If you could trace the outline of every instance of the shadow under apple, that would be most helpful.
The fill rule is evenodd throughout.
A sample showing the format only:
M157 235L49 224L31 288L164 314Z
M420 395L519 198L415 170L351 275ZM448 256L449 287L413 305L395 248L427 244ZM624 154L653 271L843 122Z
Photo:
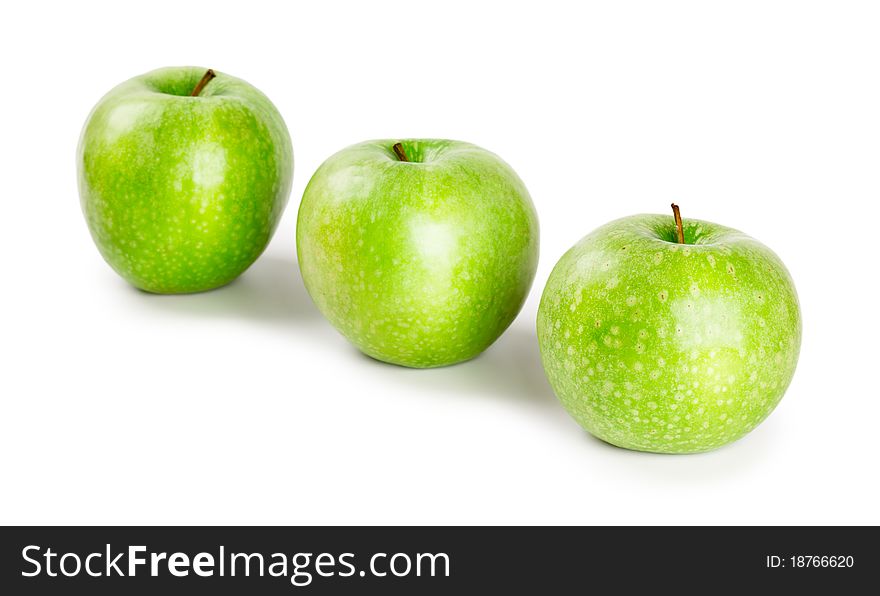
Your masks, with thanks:
M163 312L186 317L204 317L239 319L269 325L284 333L294 333L298 336L320 330L324 339L334 332L312 301L306 290L296 260L264 254L242 276L226 286L204 293L180 295L160 295L143 292L130 287L140 303ZM529 320L513 325L484 353L472 360L444 368L416 370L380 362L363 355L353 347L340 353L340 357L354 357L386 369L388 377L412 385L413 393L433 389L468 397L483 396L557 409L558 404L542 369L535 328Z
M447 393L459 394L464 397L485 396L542 408L559 408L558 403L547 380L542 367L536 334L534 327L524 322L512 326L491 346L482 354L471 360L450 366L430 369L413 369L380 362L358 352L362 359L374 365L387 368L389 376L413 386L413 392L434 389Z
M380 362L364 355L352 346L339 352L339 358L353 358L368 366L383 367L387 378L410 387L414 396L428 391L468 399L490 398L532 409L562 433L581 433L583 446L594 453L597 448L608 456L607 463L615 467L615 474L653 477L662 484L703 484L735 478L743 471L760 465L773 450L769 444L776 441L779 428L772 417L748 436L728 446L708 453L676 456L635 452L612 446L580 429L559 404L544 373L532 314L525 313L485 352L472 360L447 367L431 369L412 369ZM311 300L304 286L296 261L265 255L237 280L222 288L200 294L182 295L155 295L132 289L143 302L154 308L184 316L200 316L243 319L269 325L286 333L320 332L325 339L333 332ZM593 461L585 452L585 461Z
M276 326L288 332L290 327L321 323L323 319L305 289L296 260L264 255L259 259L242 275L228 285L204 293L179 295L162 295L152 294L133 289L147 306L183 315L247 319Z
M608 466L613 466L616 475L628 475L640 478L649 478L661 485L690 485L699 486L716 483L735 483L740 475L764 465L780 451L773 446L778 441L781 430L779 422L771 417L747 435L732 443L711 451L689 454L669 454L634 451L617 447L583 431L584 441L592 448L599 449L607 458L602 457Z

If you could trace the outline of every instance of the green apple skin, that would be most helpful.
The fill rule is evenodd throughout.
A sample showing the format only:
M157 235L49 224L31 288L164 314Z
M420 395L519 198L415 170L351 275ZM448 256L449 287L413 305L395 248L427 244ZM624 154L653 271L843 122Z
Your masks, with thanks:
M500 157L469 143L444 140L400 140L409 161L401 161L393 151L394 139L363 142L338 152L321 165L308 184L298 213L297 234L298 259L306 289L324 316L361 351L378 360L415 368L444 366L471 359L491 345L511 323L522 306L535 275L538 256L538 220L532 201L522 181Z
M549 277L538 311L537 328L543 364L551 385L564 407L579 424L601 440L626 449L663 453L691 453L711 450L743 437L765 419L780 401L795 372L801 340L801 314L793 281L780 259L767 247L738 231L705 221L684 219L685 244L677 244L673 216L639 215L614 221L587 235L561 258Z
M293 168L291 141L284 120L268 98L250 84L219 72L196 98L189 96L207 69L196 67L174 67L156 70L122 83L102 98L89 115L82 132L77 153L78 180L81 204L90 232L103 257L119 275L138 288L155 293L184 293L204 291L229 283L249 267L267 246L289 197Z

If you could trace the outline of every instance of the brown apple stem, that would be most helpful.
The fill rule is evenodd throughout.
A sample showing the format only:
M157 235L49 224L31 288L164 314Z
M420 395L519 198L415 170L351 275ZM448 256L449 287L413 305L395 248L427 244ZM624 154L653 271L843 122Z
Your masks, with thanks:
M212 69L208 69L192 91L191 96L194 97L198 96L209 82L216 77L215 73Z
M679 208L674 202L671 206L673 211L677 232L677 242L680 244L684 244L683 226Z
M402 144L399 142L394 144L392 148L394 152L400 161L404 162L408 162L409 160L407 157Z

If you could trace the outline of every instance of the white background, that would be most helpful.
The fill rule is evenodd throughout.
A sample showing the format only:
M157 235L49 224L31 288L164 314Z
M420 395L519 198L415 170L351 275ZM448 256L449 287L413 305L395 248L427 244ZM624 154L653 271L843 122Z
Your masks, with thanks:
M249 2L5 3L0 16L0 135L2 282L0 297L0 523L366 523L863 524L880 522L877 435L880 426L877 221L880 195L880 12L871 2L449 2L313 2L310 6ZM782 404L761 427L735 445L698 456L656 456L618 450L587 436L557 403L541 369L533 323L541 291L554 262L578 239L607 220L639 212L666 212L674 199L686 215L740 228L771 246L789 266L803 302L804 339L798 372ZM318 165L333 152L366 138L455 137L499 153L527 183L542 220L542 257L531 296L512 328L479 359L455 367L421 372L385 365L364 358L323 320L305 293L295 260L295 218L303 188ZM184 64L209 66L246 79L272 98L290 126L296 157L294 189L284 219L265 254L236 284L195 296L157 297L132 290L107 267L90 240L76 194L74 153L81 126L93 103L118 82L157 67Z

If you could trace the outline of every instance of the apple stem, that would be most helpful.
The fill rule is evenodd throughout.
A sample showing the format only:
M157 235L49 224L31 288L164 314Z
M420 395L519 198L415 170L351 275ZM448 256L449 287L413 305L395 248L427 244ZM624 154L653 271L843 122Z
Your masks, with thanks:
M671 205L673 212L676 226L677 236L677 240L678 244L684 244L683 226L679 208L674 202Z
M192 91L191 96L193 97L197 97L211 80L216 77L215 73L212 69L208 69Z
M397 141L392 147L394 152L400 161L404 162L408 162L409 160L407 157L403 147L401 143Z

